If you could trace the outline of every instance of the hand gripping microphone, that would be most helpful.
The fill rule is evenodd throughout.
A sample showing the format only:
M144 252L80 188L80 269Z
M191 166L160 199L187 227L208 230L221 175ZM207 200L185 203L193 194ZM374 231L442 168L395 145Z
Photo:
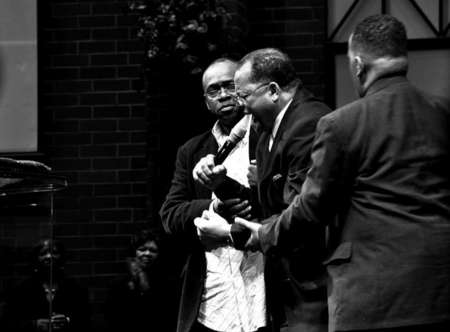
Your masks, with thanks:
M222 146L218 151L214 158L215 165L221 165L224 161L240 140L242 140L245 135L248 128L249 122L251 118L251 114L248 114L243 116L243 117L232 129L229 136L225 142Z

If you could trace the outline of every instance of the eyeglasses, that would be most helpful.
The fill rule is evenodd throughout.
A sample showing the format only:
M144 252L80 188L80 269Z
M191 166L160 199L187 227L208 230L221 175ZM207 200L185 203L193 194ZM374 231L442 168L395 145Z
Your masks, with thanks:
M235 96L236 100L240 103L245 103L247 102L247 98L261 88L262 88L270 84L272 82L266 82L257 86L256 88L249 92L247 92L244 94L238 93L240 92L235 92Z
M233 95L234 97L235 91L235 87L234 82L230 80L231 81L226 81L219 83L210 85L207 89L204 95L209 98L214 99L218 98L221 93L223 89L227 95Z

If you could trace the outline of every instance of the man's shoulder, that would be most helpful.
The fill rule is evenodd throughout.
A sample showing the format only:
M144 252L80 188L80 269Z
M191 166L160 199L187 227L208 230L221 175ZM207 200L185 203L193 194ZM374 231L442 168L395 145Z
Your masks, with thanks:
M335 131L341 134L346 136L354 132L361 124L361 117L364 112L362 110L366 108L364 105L365 101L361 99L358 99L354 101L344 105L329 113L320 118L318 125L318 128L330 128L334 128Z
M318 98L311 92L305 88L301 88L296 94L294 98L293 105L296 111L304 110L307 109L310 114L322 116L331 112L332 111L323 101Z
M415 87L414 87L421 99L424 100L431 105L432 108L437 109L441 109L447 112L448 114L450 111L450 98L442 96L442 95L433 94L419 89Z
M294 99L288 111L285 116L283 128L285 137L295 138L299 135L303 137L306 133L314 134L317 123L322 117L331 113L333 111L324 103L307 90L304 92L298 93Z
M300 130L304 134L305 127L312 127L313 132L319 119L333 112L325 103L318 99L308 92L307 97L299 100L293 100L292 111L287 114L286 121L286 130L296 131Z
M353 117L353 116L358 114L363 106L366 102L363 97L362 99L357 99L353 101L339 107L337 109L323 117L326 120L333 121L337 121L340 119L347 119Z
M211 141L209 140L214 140L214 138L211 132L211 130L208 130L201 134L195 136L187 140L180 148L180 149L187 150L197 150L204 147L206 142Z

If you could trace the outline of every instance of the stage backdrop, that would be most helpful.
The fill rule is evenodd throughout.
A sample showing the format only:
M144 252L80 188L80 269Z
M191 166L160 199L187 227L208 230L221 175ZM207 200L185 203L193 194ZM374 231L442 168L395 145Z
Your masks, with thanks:
M36 0L15 0L13 1L0 1L0 153L23 152L37 152L37 37Z

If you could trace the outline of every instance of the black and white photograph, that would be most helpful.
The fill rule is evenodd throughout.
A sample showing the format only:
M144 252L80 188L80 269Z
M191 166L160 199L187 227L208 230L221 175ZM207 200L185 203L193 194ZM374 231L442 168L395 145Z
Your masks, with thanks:
M450 0L0 0L0 332L450 332Z

